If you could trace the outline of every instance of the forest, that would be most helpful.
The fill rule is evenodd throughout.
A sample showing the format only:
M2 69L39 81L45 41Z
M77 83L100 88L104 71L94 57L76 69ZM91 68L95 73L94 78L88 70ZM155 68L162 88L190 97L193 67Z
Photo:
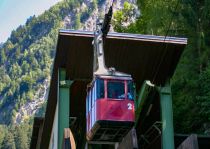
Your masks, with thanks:
M138 0L137 5L139 9L139 15L134 21L132 20L134 13L135 6L127 2L124 3L124 8L114 12L112 23L115 31L122 32L167 36L184 37L188 38L188 44L183 53L171 82L172 83L173 105L175 133L194 133L210 135L210 42L210 0L170 0ZM25 24L20 26L15 30L11 34L7 41L0 46L0 131L0 148L7 149L24 149L29 148L33 121L33 117L28 118L26 121L18 125L14 124L14 120L19 108L27 102L32 101L36 92L45 79L50 78L55 51L57 36L59 28L64 28L64 18L71 13L75 13L82 4L83 0L69 0L60 2L39 16L32 16L28 18ZM93 0L90 9L81 10L80 12L73 16L74 21L72 25L67 27L76 29L80 28L92 13L95 8L105 1L101 0ZM44 105L35 115L44 115Z
M183 37L188 38L188 44L183 53L180 61L177 67L175 74L172 79L173 109L174 113L175 133L187 133L210 134L210 58L210 1L206 0L201 1L193 0L174 0L170 1L164 0L139 0L138 3L139 9L141 13L136 22L128 26L122 26L123 21L127 21L132 14L129 9L132 9L129 4L125 5L124 10L116 12L114 18L115 16L114 26L116 31L145 34L166 36Z

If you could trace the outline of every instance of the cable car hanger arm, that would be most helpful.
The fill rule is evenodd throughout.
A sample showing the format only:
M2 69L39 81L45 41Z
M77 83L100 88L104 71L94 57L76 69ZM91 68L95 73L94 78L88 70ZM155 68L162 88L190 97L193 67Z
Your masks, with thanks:
M110 29L112 16L113 12L113 1L112 4L109 9L108 13L106 13L104 18L103 22L99 20L98 19L96 25L96 29L94 32L94 39L92 45L93 43L94 49L94 53L93 70L93 75L95 76L97 75L114 76L112 75L117 76L130 77L130 75L123 73L115 71L115 68L112 67L108 69L105 65L104 53L104 49L103 44L104 40L106 37Z
M104 18L103 23L101 20L97 20L96 26L96 30L94 32L94 38L93 42L94 50L94 58L93 67L94 75L99 75L104 74L108 75L110 73L105 65L104 54L103 43L104 37L105 39L110 29L110 25L113 11L112 10L112 4L109 9L108 13L106 13Z

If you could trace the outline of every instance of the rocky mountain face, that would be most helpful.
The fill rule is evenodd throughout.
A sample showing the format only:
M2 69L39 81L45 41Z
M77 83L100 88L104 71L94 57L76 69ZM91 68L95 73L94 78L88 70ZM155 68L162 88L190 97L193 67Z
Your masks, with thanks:
M96 20L99 19L103 19L105 13L107 13L112 1L110 0L99 0L99 2L96 8L92 11L91 15L82 20L82 25L77 29L81 30L94 31L96 26ZM81 7L74 10L73 10L74 12L65 17L64 21L65 25L65 28L70 29L74 28L75 20L75 13L78 13L85 12L86 9L91 9L91 4L93 0L85 0L81 5ZM136 0L118 0L114 2L113 8L113 12L120 10L123 8L125 2L128 2L133 5L135 9L134 12L135 13L132 21L134 21L139 14L139 12L138 8L136 4ZM114 31L112 27L110 31Z
M1 65L0 70L0 74L4 79L3 83L0 87L0 123L5 124L14 123L19 124L25 120L30 118L35 115L42 113L47 99L50 82L50 77L55 51L58 28L74 29L94 31L97 18L102 18L103 20L104 13L108 11L110 5L111 5L110 0L85 0L77 3L70 2L68 3L62 2L54 6L38 17L33 16L29 18L24 26L20 26L17 30L12 33L10 39L0 46L0 61ZM114 12L117 10L122 9L125 0L118 0L114 5ZM136 0L128 0L126 1L135 5ZM136 14L139 12L136 6ZM40 107L42 110L40 113ZM12 67L12 69L8 68Z
M46 78L48 79L45 79L43 83L40 87L36 92L32 101L29 101L25 103L25 104L21 106L19 110L15 116L15 120L14 122L15 124L19 124L24 121L24 120L29 118L35 114L36 114L36 113L43 104L45 103L48 96L49 85L50 81L49 83L50 78Z

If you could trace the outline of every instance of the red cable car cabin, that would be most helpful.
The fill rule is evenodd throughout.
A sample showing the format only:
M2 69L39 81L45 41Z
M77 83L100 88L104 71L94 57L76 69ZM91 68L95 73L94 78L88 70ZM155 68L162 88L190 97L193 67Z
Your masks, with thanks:
M131 77L125 77L103 76L97 76L92 83L91 88L89 86L86 101L86 119L87 141L97 141L118 142L122 140L122 139L134 125L135 116L134 103L134 93L133 82Z

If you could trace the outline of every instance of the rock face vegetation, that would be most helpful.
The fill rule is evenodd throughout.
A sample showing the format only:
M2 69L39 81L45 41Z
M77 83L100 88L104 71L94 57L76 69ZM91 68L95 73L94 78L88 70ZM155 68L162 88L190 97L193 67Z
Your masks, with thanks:
M32 123L34 115L40 116L44 115L46 100L51 72L55 52L58 30L60 28L93 30L95 25L95 20L97 16L102 17L105 10L109 2L108 0L67 0L59 3L49 9L39 16L33 16L29 17L24 25L19 26L16 30L12 31L11 35L5 43L0 44L0 141L0 148L23 149L29 148ZM112 24L115 31L124 32L170 36L188 37L188 44L179 63L172 81L173 100L174 112L175 132L180 133L189 133L210 134L210 37L210 0L199 1L195 0L173 0L169 1L163 0L140 0L134 5L135 1L131 0L124 3L124 0L119 0L116 5Z
M65 0L67 1L62 1L52 7L39 16L32 16L27 19L25 25L21 25L15 31L14 29L6 42L0 44L0 120L0 148L11 148L24 149L29 148L32 123L33 123L33 116L44 116L46 102L53 63L54 58L58 32L59 28L93 30L95 26L95 21L98 14L102 16L105 10L106 6L109 2L105 0ZM116 9L120 9L125 1L119 1L117 5Z

